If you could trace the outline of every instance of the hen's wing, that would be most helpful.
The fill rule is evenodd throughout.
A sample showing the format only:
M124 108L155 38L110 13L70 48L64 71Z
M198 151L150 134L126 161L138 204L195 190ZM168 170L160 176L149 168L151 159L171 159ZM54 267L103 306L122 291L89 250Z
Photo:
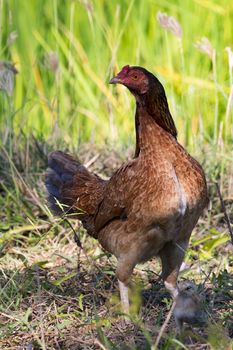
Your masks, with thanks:
M135 177L137 162L137 158L122 165L117 171L111 178L106 186L103 199L99 206L98 210L96 214L94 223L96 232L98 232L110 222L115 219L119 219L123 220L127 218L127 212L129 208L130 202L130 198L136 184L135 183L136 179Z

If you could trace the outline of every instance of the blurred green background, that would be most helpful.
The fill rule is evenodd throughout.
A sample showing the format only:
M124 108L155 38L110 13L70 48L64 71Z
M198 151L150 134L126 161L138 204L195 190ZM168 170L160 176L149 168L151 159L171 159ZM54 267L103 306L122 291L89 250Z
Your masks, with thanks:
M113 87L108 85L109 78L126 64L144 66L158 77L165 87L171 111L177 125L180 142L188 146L190 150L204 144L223 147L232 143L233 131L232 103L233 93L231 89L232 81L233 55L229 47L233 46L233 2L226 0L217 1L211 0L143 0L120 0L116 1L98 0L49 0L0 0L0 59L13 62L18 71L15 88L12 96L8 96L3 90L0 94L0 120L2 140L6 140L13 127L16 134L22 132L28 135L32 133L37 138L42 137L50 141L59 138L74 146L82 142L90 141L102 145L106 142L111 145L123 144L127 146L134 142L134 99L124 87ZM175 19L160 15L158 21L158 12L165 13Z

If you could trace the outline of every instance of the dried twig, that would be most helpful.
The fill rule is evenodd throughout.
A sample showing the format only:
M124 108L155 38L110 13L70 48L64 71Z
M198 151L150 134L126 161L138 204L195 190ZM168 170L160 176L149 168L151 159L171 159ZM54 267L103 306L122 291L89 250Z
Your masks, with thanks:
M176 302L174 301L171 308L168 313L166 318L161 328L160 329L160 330L155 343L152 348L154 350L158 349L158 346L165 330L169 322L171 317L176 304Z
M95 343L96 346L97 344L100 348L100 349L104 350L108 350L107 349L96 337L94 344Z
M229 231L231 239L231 243L233 244L233 232L231 227L231 223L228 215L226 209L221 193L220 188L218 183L217 182L215 183L217 190L218 194L221 204L222 210L224 214L225 218Z
M78 247L83 250L83 249L80 238L79 237L77 233L70 222L66 217L64 217L64 221L68 224L72 231L74 235L74 240Z

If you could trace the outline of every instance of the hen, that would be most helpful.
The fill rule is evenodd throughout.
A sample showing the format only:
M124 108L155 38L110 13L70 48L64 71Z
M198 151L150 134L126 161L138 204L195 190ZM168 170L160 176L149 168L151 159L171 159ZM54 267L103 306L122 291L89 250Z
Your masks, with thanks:
M160 257L162 264L162 276L166 287L174 298L178 295L177 282L178 272L186 251L191 233L208 201L205 175L199 163L189 155L177 141L177 131L169 109L163 86L155 76L144 68L136 66L125 66L115 77L111 79L110 84L122 84L127 87L136 99L136 113L135 117L136 139L136 146L134 158L121 166L107 182L89 171L71 156L59 151L52 152L48 159L48 168L46 178L46 186L49 193L49 201L53 212L60 215L64 212L75 213L77 218L81 220L88 233L99 241L103 248L117 257L117 268L116 273L119 283L121 301L124 312L129 313L128 288L129 279L136 264L146 261L155 256Z

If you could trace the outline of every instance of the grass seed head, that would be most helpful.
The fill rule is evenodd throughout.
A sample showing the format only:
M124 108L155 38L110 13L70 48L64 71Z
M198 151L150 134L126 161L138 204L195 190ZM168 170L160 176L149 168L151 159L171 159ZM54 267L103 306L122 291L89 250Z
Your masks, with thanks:
M210 59L214 59L213 58L215 51L215 50L212 45L208 38L204 37L197 41L197 42L194 46L201 52L209 56Z
M0 90L1 90L7 93L8 96L12 96L14 87L14 74L15 76L18 72L13 64L9 62L5 61L0 61Z
M179 22L172 16L169 16L165 13L159 12L157 14L157 19L161 27L172 33L172 34L181 39L183 34L182 28Z
M13 44L16 40L18 37L18 33L15 31L14 31L10 33L7 39L7 45L9 46Z
M45 59L45 64L47 68L55 73L57 73L59 68L59 57L57 52L52 52L48 53Z

